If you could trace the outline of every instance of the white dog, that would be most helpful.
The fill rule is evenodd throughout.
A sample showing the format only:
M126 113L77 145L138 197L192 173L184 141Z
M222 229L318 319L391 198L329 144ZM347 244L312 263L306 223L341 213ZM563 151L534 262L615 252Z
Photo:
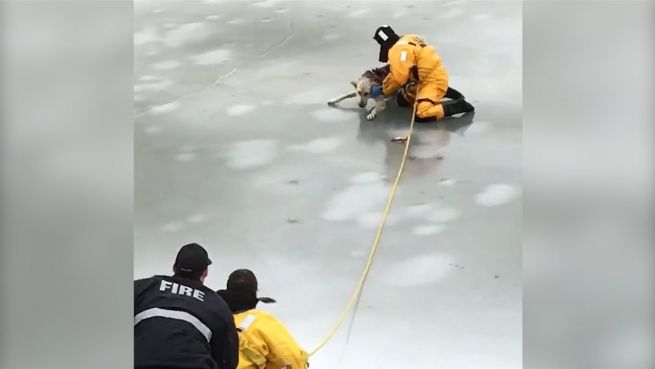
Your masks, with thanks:
M372 120L386 108L386 100L384 96L371 97L371 90L374 85L380 85L389 72L389 67L388 65L384 67L368 70L359 78L357 82L353 81L351 83L355 89L355 91L334 98L328 101L328 106L333 106L345 99L356 97L358 101L358 105L362 108L366 108L367 103L370 98L374 99L375 105L372 110L368 113L366 117L368 120Z

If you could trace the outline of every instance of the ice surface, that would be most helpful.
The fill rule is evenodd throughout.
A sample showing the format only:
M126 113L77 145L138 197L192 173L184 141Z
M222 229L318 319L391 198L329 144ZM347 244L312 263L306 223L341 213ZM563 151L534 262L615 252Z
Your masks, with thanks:
M328 99L352 91L351 81L378 64L378 47L371 38L376 26L387 22L400 33L419 33L436 47L449 73L451 84L476 105L476 114L437 123L417 123L403 176L348 338L348 324L311 361L311 368L521 368L521 195L521 97L521 3L513 1L382 2L374 1L222 1L146 1L135 6L135 236L135 278L169 271L178 247L185 242L203 243L214 261L206 283L213 288L224 287L227 275L236 268L251 268L257 273L262 291L279 301L265 308L280 318L303 347L311 350L328 332L353 292L367 257L404 147L388 140L405 134L411 113L392 102L373 122L354 100L345 100L336 107L327 107Z
M518 189L514 186L506 184L493 184L486 187L483 191L476 195L476 202L480 205L488 207L498 206L506 203L512 200L517 197L519 193Z

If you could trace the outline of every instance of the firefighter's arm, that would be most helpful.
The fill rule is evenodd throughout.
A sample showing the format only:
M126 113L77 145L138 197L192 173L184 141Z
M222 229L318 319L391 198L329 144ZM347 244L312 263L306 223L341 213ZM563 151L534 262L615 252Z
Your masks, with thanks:
M268 362L267 369L307 369L309 355L303 350L299 346L291 335L281 322L272 316L266 316L260 323L259 329L261 335L269 349L269 354L267 358Z
M389 58L390 72L384 80L383 83L383 91L385 96L391 96L402 86L408 81L410 75L411 69L414 65L414 57L412 51L409 47L397 46L391 48L389 51Z

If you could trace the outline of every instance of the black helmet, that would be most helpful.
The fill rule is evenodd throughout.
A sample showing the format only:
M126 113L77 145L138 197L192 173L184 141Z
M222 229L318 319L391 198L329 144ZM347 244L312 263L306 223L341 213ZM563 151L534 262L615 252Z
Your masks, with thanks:
M376 29L375 33L373 37L380 46L379 61L386 63L388 60L388 54L389 50L400 38L390 26L386 25L382 25Z

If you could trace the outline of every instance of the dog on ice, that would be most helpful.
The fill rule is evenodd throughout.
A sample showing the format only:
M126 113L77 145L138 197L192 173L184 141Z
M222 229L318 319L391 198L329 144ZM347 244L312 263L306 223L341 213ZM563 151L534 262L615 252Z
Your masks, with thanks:
M371 97L371 90L374 85L381 85L385 77L390 73L390 69L389 65L384 66L384 67L371 69L363 73L357 81L351 81L355 91L336 97L328 101L328 106L334 106L341 101L350 98L356 98L359 107L366 108L369 99L373 99L375 101L375 105L368 113L366 117L368 120L372 120L386 108L386 100L384 96ZM408 89L403 89L402 92L406 93Z

